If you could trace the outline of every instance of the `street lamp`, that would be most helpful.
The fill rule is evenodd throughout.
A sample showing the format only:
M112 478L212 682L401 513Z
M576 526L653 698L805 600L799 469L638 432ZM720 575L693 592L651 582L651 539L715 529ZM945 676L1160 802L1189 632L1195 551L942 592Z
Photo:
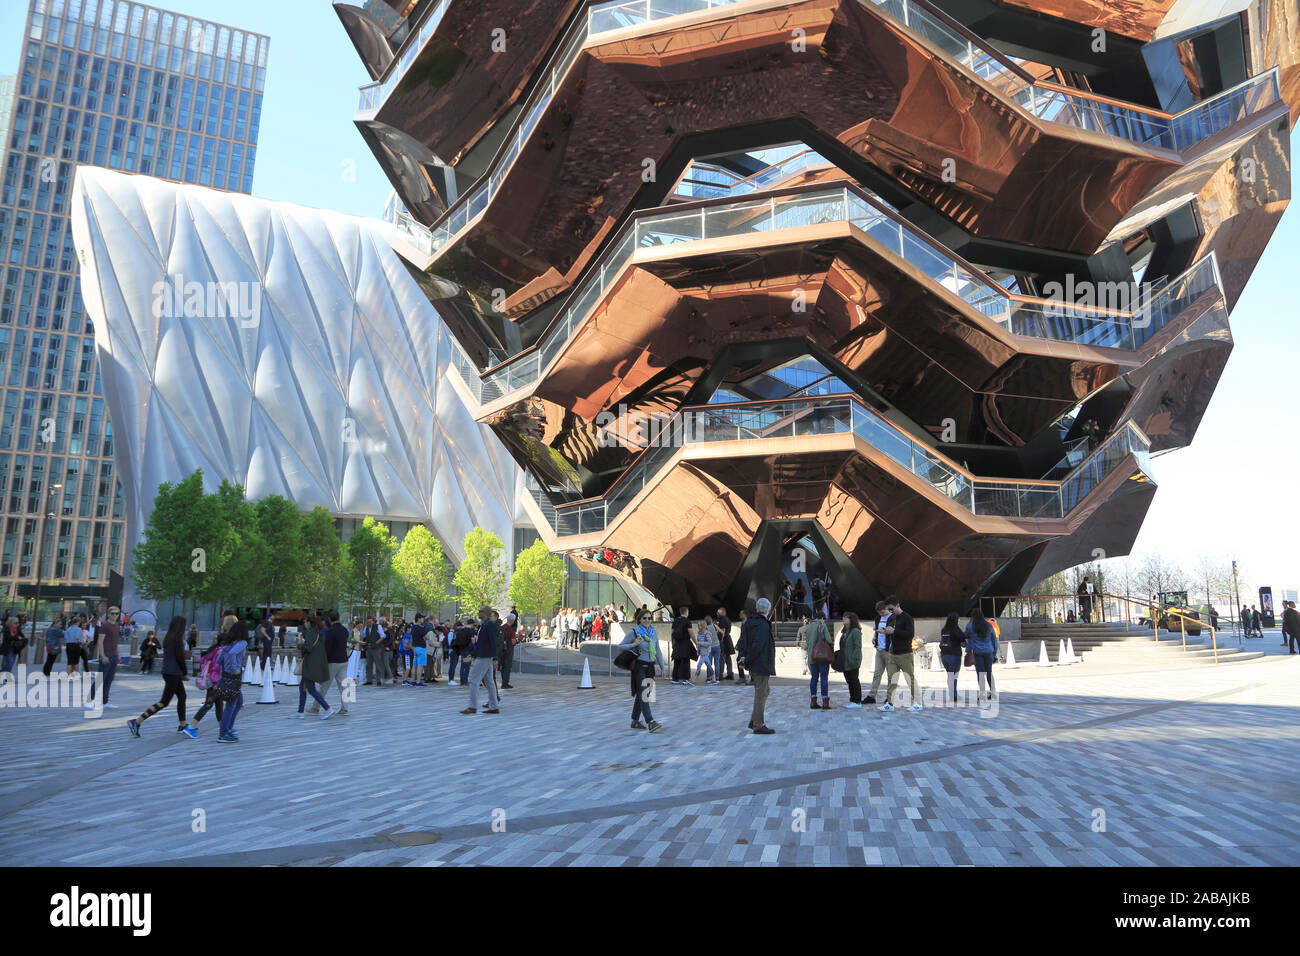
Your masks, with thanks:
M36 575L34 599L32 644L37 644L38 630L39 606L41 583L43 550L47 520L56 517L53 508L52 500L56 491L62 488L62 483L55 483L50 485L47 492L46 511L41 520L41 525L38 536L38 544L36 558Z

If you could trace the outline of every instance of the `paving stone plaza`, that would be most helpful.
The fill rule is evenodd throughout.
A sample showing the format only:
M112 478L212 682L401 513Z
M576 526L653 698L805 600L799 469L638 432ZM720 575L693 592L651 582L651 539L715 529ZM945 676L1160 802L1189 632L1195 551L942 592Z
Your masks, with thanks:
M468 691L443 684L422 689L361 687L347 717L292 721L298 689L279 687L276 706L256 706L257 689L246 689L238 745L218 745L214 718L204 718L197 742L175 733L174 711L160 713L133 739L123 724L159 697L161 679L122 671L111 692L120 709L86 720L79 709L0 709L0 855L14 865L597 865L1028 865L1219 866L1300 864L1300 792L1296 772L1300 721L1295 694L1300 657L1286 655L1273 631L1247 645L1268 655L1237 664L1152 667L1120 660L997 672L1002 692L996 710L927 708L922 714L846 710L843 684L832 684L833 711L809 711L806 681L777 677L766 713L776 736L754 736L745 729L753 691L735 686L658 686L655 712L665 728L656 736L628 729L628 679L597 670L594 689L580 691L573 676L517 675L498 715L460 716ZM919 673L923 689L939 689L942 674ZM974 687L967 669L958 690Z

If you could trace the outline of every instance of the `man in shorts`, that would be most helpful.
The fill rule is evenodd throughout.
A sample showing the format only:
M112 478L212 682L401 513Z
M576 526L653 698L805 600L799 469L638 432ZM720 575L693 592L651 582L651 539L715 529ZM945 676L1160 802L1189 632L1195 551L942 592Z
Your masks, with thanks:
M427 638L428 630L423 613L416 613L415 622L410 632L412 663L408 679L403 681L403 686L410 686L421 687L425 686L424 675L424 669L427 663Z

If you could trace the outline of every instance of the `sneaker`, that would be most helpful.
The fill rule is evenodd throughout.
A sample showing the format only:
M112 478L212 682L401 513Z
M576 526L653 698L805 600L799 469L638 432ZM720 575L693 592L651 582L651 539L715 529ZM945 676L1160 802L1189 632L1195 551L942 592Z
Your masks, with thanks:
M239 733L237 729L232 728L229 735L238 738Z
M187 725L179 729L181 733L183 733L188 737L192 739L199 739L199 734L194 727Z
M874 695L868 695L863 702L865 704L873 704L878 703Z
M472 715L477 713L477 708L467 707L459 712L463 715Z
M326 720L333 716L338 712L337 708L330 708L322 713L320 717L321 720Z
M289 715L289 719L293 719L300 720L305 719L305 714L302 712L297 712Z
M179 733L184 733L189 724L183 724L178 726L176 733L181 734Z
M237 738L225 734L221 734L218 738L218 742L237 742Z
M459 685L458 681L454 680L449 680L448 682L448 686L459 686Z
M403 680L402 682L402 686L412 686L411 682L408 680Z
M105 703L101 705L103 709L119 709L119 705L111 703Z
M859 703L849 702L844 705L845 708L850 709L861 709L863 704Z
M424 687L426 686L425 682L421 681L412 686L419 687Z
M341 716L348 716L349 712L346 707L342 707L338 709Z
M490 708L483 711L484 714L499 714L500 710L497 708Z
M753 731L755 734L766 735L770 735L776 733L773 729L765 725L762 727L758 728Z
M889 703L887 702L879 707L878 706L878 711L887 713L890 712L894 712L895 708Z
M126 723L131 734L135 737L140 737L140 725L138 719L129 719Z
M633 721L630 726L630 729L635 730L643 730L647 729L645 724L643 724L639 721Z
M754 730L752 718L747 725L747 729L752 730Z
M923 710L923 706L919 703L914 703L907 708L909 712L919 712Z
M652 721L648 724L647 728L650 733L655 733L659 731L663 726L660 722L656 721Z

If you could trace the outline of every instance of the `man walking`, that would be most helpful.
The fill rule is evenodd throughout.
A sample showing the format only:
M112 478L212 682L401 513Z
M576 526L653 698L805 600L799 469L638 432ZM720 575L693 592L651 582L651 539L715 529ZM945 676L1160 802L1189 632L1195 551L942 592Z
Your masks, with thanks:
M1284 602L1285 609L1282 616L1282 632L1285 639L1287 639L1290 654L1297 654L1297 645L1300 641L1300 612L1297 611L1296 602L1288 600Z
M500 639L498 627L491 608L485 606L479 610L480 627L469 649L472 660L469 673L470 695L469 706L459 713L469 715L478 713L478 698L480 686L486 684L489 706L483 713L490 714L500 714L496 683L492 672L495 662L498 643Z
M888 636L885 632L890 616L890 609L884 600L876 602L875 608L876 614L876 621L873 638L873 677L870 690L863 703L872 704L877 703L876 694L886 669L888 641Z
M771 609L771 602L766 598L761 598L757 601L755 614L748 616L741 628L740 640L746 665L754 686L754 699L749 727L756 734L770 735L776 732L765 724L765 705L770 692L770 682L775 673L775 644L768 615Z
M719 668L719 680L734 680L733 659L735 648L731 636L731 622L727 615L726 609L719 607L717 611L716 624L719 642L719 652L721 656L721 662Z
M427 663L427 640L428 628L425 622L425 614L417 612L415 616L415 622L410 632L412 649L412 665L410 675L403 685L419 687L426 686L424 678L424 670Z
M119 621L120 609L115 606L109 608L104 621L95 627L93 639L94 654L93 659L98 660L104 682L102 698L102 707L106 709L117 709L117 705L109 703L110 690L120 659L119 652L120 630ZM95 697L95 680L92 676L91 699Z
M501 689L513 689L510 678L515 646L517 642L518 632L518 617L513 608L501 630L501 637L498 661L501 673Z
M324 641L329 671L329 676L325 687L320 688L323 697L331 683L337 686L340 697L339 716L348 715L348 699L350 695L344 686L348 657L348 630L340 621L340 614L333 610L329 614L329 624L324 631ZM314 714L319 712L319 705L315 703L309 712Z
M893 702L899 673L905 674L913 703L908 707L909 711L917 712L922 710L919 691L914 672L914 657L912 647L914 635L914 622L912 617L902 610L897 597L886 598L890 613L890 623L884 628L888 639L888 656L887 660L888 684L885 704L877 709L883 712L894 712Z

